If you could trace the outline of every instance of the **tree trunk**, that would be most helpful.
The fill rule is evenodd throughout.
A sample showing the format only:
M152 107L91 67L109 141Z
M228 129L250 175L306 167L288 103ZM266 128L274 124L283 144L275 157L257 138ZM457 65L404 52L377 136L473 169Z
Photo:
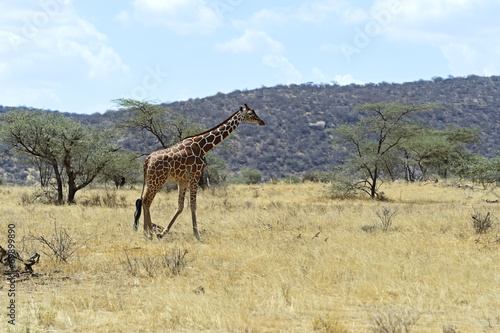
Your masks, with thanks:
M75 181L75 175L72 169L72 159L70 151L64 147L65 149L65 153L64 164L66 171L66 172L68 179L68 198L67 200L68 204L74 204L74 200L77 190L78 190Z
M372 199L375 199L377 194L377 186L378 172L378 168L375 168L374 172L373 173L372 182L371 184L370 195Z
M57 184L57 191L58 195L57 204L63 204L63 185L61 173L57 164L58 163L53 163L53 168Z
M72 182L68 181L68 204L74 204L75 202L75 197L77 191L78 191L73 178L73 180Z

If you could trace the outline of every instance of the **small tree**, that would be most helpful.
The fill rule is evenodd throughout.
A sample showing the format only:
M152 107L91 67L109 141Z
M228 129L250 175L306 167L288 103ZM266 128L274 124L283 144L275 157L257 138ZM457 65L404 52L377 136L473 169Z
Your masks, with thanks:
M260 182L261 178L261 173L259 170L251 169L243 169L241 172L241 176L243 180L243 182L249 185L252 184L256 184Z
M418 131L410 140L403 144L404 157L405 161L405 179L411 181L425 178L429 169L438 173L444 177L466 158L468 152L465 145L479 142L478 130L467 128L451 128L444 130L439 130L428 127L421 127Z
M69 119L64 118L57 114L35 109L20 109L3 114L1 118L4 122L1 128L1 139L7 146L7 148L12 150L18 155L30 157L32 162L38 166L39 172L45 172L39 176L43 185L47 185L46 174L46 165L52 168L58 195L57 202L63 203L63 166L60 149L56 138L61 128L69 126Z
M114 101L118 106L126 109L130 112L130 116L120 122L118 127L130 130L143 131L153 136L158 142L163 149L167 148L189 135L193 135L202 131L202 126L195 122L189 120L186 116L159 104L155 104L145 101L139 101L131 99L118 99Z
M67 176L68 192L68 203L74 203L76 192L87 186L91 183L99 176L107 165L113 161L119 152L119 148L112 143L112 132L108 130L88 128L75 121L73 128L63 131L59 139L62 146L63 162L64 168Z
M484 187L486 187L491 184L500 184L500 156L489 158L479 155L465 155L454 164L454 172L459 176L463 178L469 179L475 183L480 184Z
M366 104L356 108L363 117L358 123L351 125L340 125L333 131L341 137L341 142L347 145L351 150L351 156L343 166L349 173L358 176L365 184L359 188L373 198L377 197L383 175L394 166L395 153L399 150L416 135L418 127L412 117L415 113L430 110L435 107L427 105L418 106L414 105L402 105L394 103L379 103L375 104Z
M109 130L101 129L92 129L71 118L62 115L58 113L32 109L18 109L2 115L4 123L1 129L1 138L4 143L17 154L29 157L39 169L41 182L48 184L47 177L51 176L47 169L47 165L52 168L52 175L55 180L58 195L57 202L63 203L63 192L64 188L63 179L65 179L68 191L67 202L73 203L77 192L94 181L108 163L113 160L118 150L111 142L112 134Z

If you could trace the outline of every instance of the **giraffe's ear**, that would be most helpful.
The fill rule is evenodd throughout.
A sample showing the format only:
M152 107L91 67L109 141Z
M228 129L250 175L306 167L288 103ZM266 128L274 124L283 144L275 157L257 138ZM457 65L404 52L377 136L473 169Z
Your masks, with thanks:
M243 108L240 104L239 109L240 112L241 110L242 112Z

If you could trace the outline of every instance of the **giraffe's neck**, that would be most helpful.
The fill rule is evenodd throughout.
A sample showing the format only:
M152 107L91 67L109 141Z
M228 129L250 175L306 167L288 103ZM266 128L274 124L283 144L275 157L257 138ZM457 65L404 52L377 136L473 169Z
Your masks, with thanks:
M206 153L217 145L223 140L232 132L237 128L244 118L244 114L242 112L238 111L225 121L219 125L205 132L195 136L197 142L201 150L202 154Z

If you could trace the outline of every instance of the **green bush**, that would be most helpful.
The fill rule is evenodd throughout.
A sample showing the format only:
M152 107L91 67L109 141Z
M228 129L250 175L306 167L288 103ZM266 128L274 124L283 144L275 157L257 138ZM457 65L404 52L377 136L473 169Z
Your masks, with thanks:
M328 183L333 181L334 179L334 174L330 172L322 171L313 171L308 173L307 173L303 176L302 181L304 182L308 181L317 183L319 182L324 183Z
M260 182L261 180L261 173L259 170L253 169L243 169L241 172L242 181L246 184L256 184Z

